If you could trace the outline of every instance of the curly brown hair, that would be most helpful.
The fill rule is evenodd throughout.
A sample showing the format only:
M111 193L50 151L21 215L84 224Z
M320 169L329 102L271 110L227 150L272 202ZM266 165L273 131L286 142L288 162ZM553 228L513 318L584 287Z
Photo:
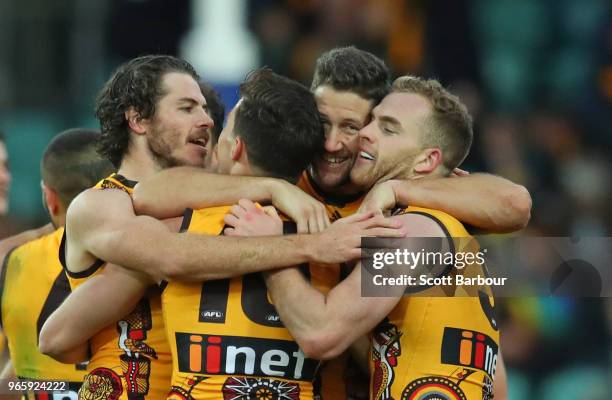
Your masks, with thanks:
M108 159L118 168L128 147L129 141L129 131L125 113L131 106L143 118L150 118L155 114L156 106L160 98L165 94L161 84L163 78L167 73L176 72L188 74L198 81L199 77L192 65L185 61L168 55L148 55L133 59L121 65L107 82L97 96L95 110L95 114L100 123L101 133L97 148L100 155Z
M402 76L395 80L391 89L391 93L411 93L419 95L427 99L431 106L431 112L425 124L425 130L419 139L424 147L436 147L442 150L444 167L450 172L461 164L469 152L473 138L473 126L472 119L466 107L459 98L448 91L436 80L419 78L414 76Z

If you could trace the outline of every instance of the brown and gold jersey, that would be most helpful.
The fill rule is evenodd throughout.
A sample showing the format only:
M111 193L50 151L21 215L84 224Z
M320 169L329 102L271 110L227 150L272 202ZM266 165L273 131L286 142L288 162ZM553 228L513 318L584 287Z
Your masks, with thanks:
M88 368L88 373L79 393L79 399L160 399L165 397L170 387L171 367L171 358L170 349L164 332L160 292L155 286L149 290L133 311L115 324L107 327L90 339L90 344L92 356ZM95 187L101 190L110 189L122 190L131 195L135 183L118 174L113 174L98 183ZM86 270L75 274L66 270L72 290L94 275L101 273L105 265L104 260L99 260ZM60 258L65 266L63 255L64 246L61 245Z
M38 336L45 321L70 293L70 288L66 276L58 259L58 252L64 229L60 228L54 232L22 245L12 250L5 258L1 281L1 311L2 327L7 337L11 360L16 374L19 378L44 381L54 380L68 382L72 396L76 395L86 373L84 364L72 365L60 363L38 351ZM28 394L27 398L39 398L32 394Z
M440 287L432 287L417 296L405 296L373 332L370 358L371 388L370 398L375 400L440 398L449 399L492 399L492 384L498 355L499 335L490 288L480 287L469 296L442 297ZM416 213L433 219L447 234L452 251L477 252L479 248L477 243L468 233L459 221L449 215L439 211L409 206L403 213ZM484 271L484 265L475 264L478 271ZM437 297L424 297L430 294Z
M358 366L353 363L348 351L335 359L325 362L321 369L318 385L319 385L321 394L323 400L330 399L345 399L348 397L347 392L347 386L358 386L358 379L349 379L348 376L357 376L362 379L363 375ZM361 193L350 195L337 195L326 193L319 188L310 175L308 171L304 171L297 185L305 192L321 202L325 205L329 217L332 222L344 217L349 216L357 212L365 195ZM341 266L341 276L344 277L351 271L344 265Z
M162 300L166 329L173 355L173 370L171 399L248 399L252 398L313 399L313 382L320 362L305 356L289 332L283 325L269 297L263 277L259 272L239 277L198 283L169 282L163 291ZM187 210L181 230L191 233L220 235L224 227L224 216L231 207L214 207L195 211ZM339 268L303 265L302 269L316 287L329 290L338 280Z

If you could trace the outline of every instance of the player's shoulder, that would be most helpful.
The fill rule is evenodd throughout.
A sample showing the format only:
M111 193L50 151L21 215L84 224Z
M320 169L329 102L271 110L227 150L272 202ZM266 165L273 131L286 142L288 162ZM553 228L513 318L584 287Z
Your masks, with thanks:
M134 213L131 198L128 193L120 190L102 190L91 188L82 192L74 198L67 210L67 224L78 222L88 223L89 218L98 218L101 216L109 217L113 215L119 215L125 212Z
M42 249L50 247L55 247L59 246L64 230L63 226L49 233L41 235L34 236L29 240L25 242L13 247L13 252L21 251L24 252L28 252L33 251L37 249Z
M6 264L10 258L15 259L14 254L20 256L23 254L27 254L35 252L39 249L47 247L57 244L58 246L61 239L61 232L58 236L58 231L63 232L63 228L53 231L47 226L28 230L4 239L0 243L0 264Z
M2 254L4 266L13 265L20 265L26 260L35 261L33 267L35 268L39 268L41 263L49 257L57 257L58 251L64 230L62 227L56 230L15 246L7 252Z

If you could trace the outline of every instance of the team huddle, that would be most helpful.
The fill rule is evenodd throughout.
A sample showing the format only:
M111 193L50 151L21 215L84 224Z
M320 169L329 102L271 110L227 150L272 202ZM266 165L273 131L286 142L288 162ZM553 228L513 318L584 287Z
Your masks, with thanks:
M393 80L385 63L368 52L351 47L333 49L319 57L310 89L265 68L251 72L240 86L240 100L226 117L220 99L187 62L170 56L143 56L122 64L100 91L95 105L101 133L77 128L58 135L47 148L41 164L44 201L56 231L17 247L5 256L2 272L1 320L10 353L9 375L30 381L69 381L68 399L488 399L505 396L505 380L493 297L489 288L482 285L475 294L457 296L433 285L415 296L362 297L361 237L440 237L446 251L479 251L474 240L469 249L459 249L457 239L471 237L465 226L492 233L519 230L529 219L530 199L524 188L499 177L457 170L469 152L473 137L471 117L463 104L436 81L406 75ZM361 371L370 387L355 385L354 370ZM47 394L23 393L24 398L50 398Z

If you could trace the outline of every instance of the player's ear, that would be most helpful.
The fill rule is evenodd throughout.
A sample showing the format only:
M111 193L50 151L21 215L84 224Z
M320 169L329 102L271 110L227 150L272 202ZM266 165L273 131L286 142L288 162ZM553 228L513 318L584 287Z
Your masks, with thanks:
M60 206L59 197L56 191L48 186L41 180L41 188L43 195L43 200L45 203L48 210L51 215L56 215L59 211Z
M241 159L245 151L245 145L241 138L238 136L236 136L232 145L231 153L231 157L233 161L237 161Z
M142 118L139 112L136 111L134 107L130 107L124 114L125 118L128 123L129 128L134 132L139 135L144 135L148 127L148 120Z
M414 164L414 169L415 173L419 174L424 175L428 174L434 171L438 166L442 164L442 153L441 149L437 148L429 148L422 151L416 158Z

